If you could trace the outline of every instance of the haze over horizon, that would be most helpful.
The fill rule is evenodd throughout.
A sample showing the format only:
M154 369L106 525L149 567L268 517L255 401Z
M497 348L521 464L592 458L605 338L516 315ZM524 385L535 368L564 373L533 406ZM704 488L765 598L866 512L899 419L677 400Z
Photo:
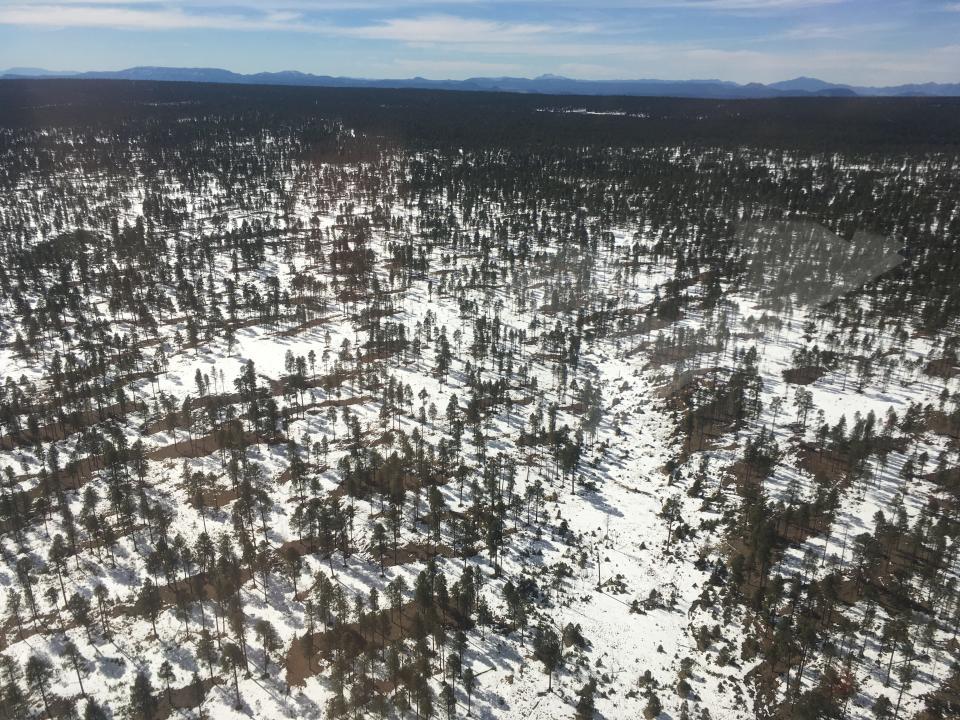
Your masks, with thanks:
M69 71L118 70L134 66L217 67L241 73L293 70L323 75L375 78L420 77L457 80L475 76L534 77L550 73L587 80L651 78L677 80L713 78L742 83L769 83L799 76L819 77L835 84L874 85L960 81L960 3L940 0L863 2L855 0L600 0L596 3L537 0L516 3L458 0L363 0L357 4L339 0L220 0L151 2L147 0L53 0L38 2L0 0L0 67L36 67Z

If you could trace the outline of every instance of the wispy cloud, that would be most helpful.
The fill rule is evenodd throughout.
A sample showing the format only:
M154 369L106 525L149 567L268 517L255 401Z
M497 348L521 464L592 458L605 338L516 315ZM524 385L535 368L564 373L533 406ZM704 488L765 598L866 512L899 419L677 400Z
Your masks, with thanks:
M881 23L873 23L854 24L842 23L820 24L805 24L792 27L782 33L782 37L798 40L841 39L867 35L875 35L897 29L897 24L885 22Z
M61 25L175 28L217 25L233 28L245 18L271 16L271 10L290 12L303 16L335 11L408 10L428 12L439 7L468 9L475 14L493 7L489 14L498 14L496 8L518 5L540 10L560 8L583 10L583 0L527 0L521 3L505 0L480 1L472 0L204 0L60 0L54 2L31 2L0 0L3 22L13 24L53 25L52 16L60 15ZM845 3L851 0L594 0L590 6L591 10L623 11L649 9L668 9L674 11L784 11ZM83 8L83 12L61 12L70 7Z
M468 43L472 44L493 43L512 43L558 36L594 34L600 30L596 25L583 25L492 21L448 15L431 15L419 17L387 19L381 22L355 27L334 29L336 33L361 38L398 41L409 43Z
M54 27L101 27L148 30L212 29L253 31L264 30L305 31L359 38L405 42L441 42L472 43L491 41L515 41L548 35L587 34L600 31L596 25L579 23L573 24L503 21L438 14L399 18L387 18L358 25L337 24L287 5L265 12L252 6L244 7L232 4L230 8L204 8L198 11L176 6L128 3L121 6L109 2L62 0L56 3L6 4L0 2L0 24Z
M523 65L512 63L485 62L473 60L434 60L429 63L434 78L461 78L469 76L492 76L523 75L526 71ZM423 65L422 61L407 59L401 59L387 66L382 66L380 75L393 77L417 75L423 72Z
M766 10L793 9L838 4L848 0L688 0L670 4L674 6L679 5L683 6L707 8L719 10ZM663 6L668 3L658 3Z
M503 0L484 2L477 0L200 0L42 0L38 3L19 0L0 0L0 24L42 27L104 27L120 29L162 30L200 29L309 31L338 30L339 24L323 14L375 15L390 12L398 15L412 12L415 16L399 19L379 18L375 21L368 20L357 29L357 36L385 39L414 41L417 34L454 32L463 42L497 33L504 37L532 35L543 32L590 32L598 29L587 23L562 27L556 23L524 22L493 20L489 16L517 17L518 7L524 7L534 15L545 15L561 9L579 14L583 11L583 0L528 0L519 4ZM648 10L672 13L777 12L845 3L850 0L594 0L590 11L629 12ZM452 7L462 10L470 17L450 14ZM446 14L435 13L442 6Z
M245 31L282 31L309 32L353 38L418 44L423 43L515 43L546 38L609 32L594 24L503 21L439 14L378 20L356 25L339 24L287 7L266 11L247 9L206 8L202 11L189 11L184 8L142 4L119 6L104 2L62 0L57 3L0 5L0 24L46 27L101 27L132 30L168 30L211 29Z
M254 16L237 13L218 12L213 14L187 12L180 8L124 6L101 4L82 4L62 3L58 4L0 5L0 24L42 27L104 27L122 29L149 30L217 29L246 31L269 30L283 30L287 31L304 29L296 20L297 16L288 12L268 12Z
M803 25L791 28L782 34L783 37L793 39L834 39L847 37L851 34L849 28L833 25Z
M960 56L948 29L960 7L957 0L929 6L937 20L917 20L911 43L903 25L911 20L900 0L876 0L900 9L900 15L874 14L885 22L864 21L851 0L595 0L587 12L581 0L526 0L522 2L461 0L138 0L0 0L0 26L24 27L6 37L26 36L30 28L51 29L72 28L76 47L57 54L56 42L36 33L37 50L0 51L0 64L89 65L94 34L83 35L85 27L140 31L143 45L153 44L151 53L121 42L108 53L94 50L115 68L139 64L201 64L250 69L283 66L323 73L335 68L353 74L417 74L431 77L556 72L588 78L695 77L767 81L804 74L852 84L890 84L920 80L957 81ZM191 40L206 31L246 33L243 51ZM168 60L171 39L187 51ZM748 23L738 15L751 15Z

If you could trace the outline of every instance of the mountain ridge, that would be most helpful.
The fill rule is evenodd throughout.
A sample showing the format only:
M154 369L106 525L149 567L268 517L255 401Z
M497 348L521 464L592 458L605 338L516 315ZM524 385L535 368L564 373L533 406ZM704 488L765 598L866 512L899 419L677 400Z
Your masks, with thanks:
M885 86L856 86L828 82L817 78L803 76L773 83L738 83L716 79L666 80L652 78L601 80L585 80L544 73L533 78L504 76L498 77L473 77L462 80L413 78L362 78L313 74L292 70L243 74L220 68L194 67L136 66L116 71L51 71L39 68L16 67L0 72L0 79L40 79L53 78L98 79L328 87L403 88L597 96L623 95L630 96L661 96L718 99L753 99L787 97L832 97L873 96L896 97L919 96L960 96L960 83L915 83Z

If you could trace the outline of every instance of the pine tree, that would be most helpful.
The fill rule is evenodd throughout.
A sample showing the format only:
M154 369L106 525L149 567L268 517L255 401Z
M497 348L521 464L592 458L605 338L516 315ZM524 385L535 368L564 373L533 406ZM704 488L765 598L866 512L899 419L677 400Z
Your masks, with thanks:
M646 705L644 709L644 715L647 720L652 720L660 715L662 711L662 705L658 696L653 692L649 697Z
M137 605L149 619L153 628L155 636L159 638L156 622L162 607L162 602L160 593L152 579L145 578L137 599Z
M579 692L576 706L575 715L576 720L593 720L595 709L594 698L596 687L596 681L592 676Z
M152 720L159 705L154 694L154 689L149 677L143 670L139 670L136 675L130 691L129 702L129 709L131 716L135 720Z
M86 696L83 684L83 677L86 673L88 669L88 663L75 644L71 639L67 638L63 643L60 655L64 660L64 664L73 669L76 675L82 696Z
M83 720L109 720L106 710L94 699L90 698L87 702L84 712Z
M476 687L476 677L472 668L468 667L463 670L463 686L468 698L468 716L471 716L472 706L472 695Z
M235 693L235 708L238 710L242 709L242 702L239 690L238 668L244 665L244 658L241 649L234 643L227 642L223 645L221 657L221 663L225 670L231 671L233 676Z
M441 695L441 699L446 710L447 720L452 720L456 709L456 696L452 687L448 683L444 682L442 686Z
M262 619L258 619L254 626L255 632L263 647L264 653L263 673L266 677L271 654L281 647L279 637L273 625L269 621Z
M533 637L533 656L544 665L544 669L548 674L548 691L552 691L552 676L560 664L562 657L562 649L559 636L552 627L542 624L536 630Z
M164 659L161 664L158 671L158 676L163 683L164 683L165 693L168 704L171 704L171 695L170 684L176 677L171 664L168 659Z
M29 657L25 665L24 673L28 687L32 691L40 694L45 710L48 715L50 711L48 699L48 694L54 673L52 666L49 661L45 656L33 654Z

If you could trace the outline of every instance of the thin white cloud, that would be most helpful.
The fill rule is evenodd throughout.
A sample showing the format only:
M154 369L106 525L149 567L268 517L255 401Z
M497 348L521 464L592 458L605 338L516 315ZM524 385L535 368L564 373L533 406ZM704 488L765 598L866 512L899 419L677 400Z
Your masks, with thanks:
M841 39L867 35L885 33L897 29L897 25L893 23L881 23L849 24L845 23L823 24L805 24L792 27L781 34L784 38L800 40Z
M524 65L536 64L570 76L588 79L622 79L653 78L673 80L696 78L716 78L741 82L773 82L800 75L815 76L829 81L854 85L893 85L917 82L959 82L957 69L960 65L960 45L948 45L920 50L892 50L888 52L825 49L814 51L806 49L767 51L751 49L724 49L686 44L657 43L643 44L545 43L527 44L510 50L506 44L480 44L471 46L469 51L480 56L493 55L502 61L516 55L526 58Z
M438 14L407 18L390 18L361 25L341 25L305 17L301 12L280 8L264 13L218 11L214 12L189 12L178 7L156 6L116 6L107 4L73 3L69 0L60 3L0 5L0 24L42 27L101 27L128 30L149 30L153 31L195 29L247 31L278 31L309 32L361 39L415 43L464 43L519 42L569 35L586 35L603 32L598 26L587 24L559 24L499 21Z
M599 33L602 29L589 23L569 24L495 20L446 14L430 14L430 8L459 5L477 13L483 5L479 0L201 0L164 0L60 0L33 2L0 0L0 24L42 27L97 27L144 30L216 29L246 31L266 30L324 32L365 38L417 42L450 39L460 42L483 42L488 40L532 37L545 34ZM633 10L649 8L677 11L737 12L782 11L845 2L849 0L596 0L592 9ZM420 16L369 21L358 27L340 25L317 14L397 9L422 8L426 12ZM527 0L527 6L583 10L582 0Z
M32 8L39 12L60 6L109 7L119 10L141 8L161 14L179 10L185 14L201 15L198 10L240 11L238 15L258 14L271 8L302 13L399 9L421 9L427 13L439 7L462 7L477 12L486 6L517 5L513 0L200 0L82 0L61 0L35 3L12 0L0 0L0 7L17 10L18 15ZM659 9L706 11L785 11L850 2L852 0L592 0L590 10L626 10ZM583 0L526 0L521 4L533 9L540 6L551 9L583 10Z
M845 27L834 25L805 25L792 28L782 34L783 37L793 39L835 39L847 37L850 35L849 29Z
M886 50L859 50L850 43L804 44L803 39L840 39L842 34L860 34L871 26L856 28L809 24L786 30L777 37L799 42L762 43L750 37L735 50L712 41L643 41L633 27L539 21L506 21L446 14L434 14L366 20L362 24L344 25L306 10L304 0L270 0L257 11L239 4L250 0L223 0L231 5L197 11L175 5L135 4L115 5L95 0L29 3L0 1L0 24L45 27L103 27L151 31L188 30L268 31L310 33L354 41L376 49L379 57L358 63L369 70L373 62L397 68L397 73L422 75L434 78L486 74L533 74L531 67L594 79L712 77L740 81L768 82L798 75L818 75L828 80L856 84L893 84L922 81L956 82L960 59L960 45L920 48L891 43ZM714 8L775 8L827 0L695 0L691 3ZM328 67L300 68L324 73ZM213 59L208 64L231 64ZM336 56L324 60L337 64Z
M340 27L334 31L338 34L367 39L388 40L410 43L457 43L513 43L526 40L534 40L548 36L593 34L599 29L591 25L565 25L541 23L505 22L460 17L449 15L430 15L421 17L388 19L381 22L355 27Z
M99 27L146 30L215 29L248 31L273 30L313 32L365 39L415 43L424 42L476 43L494 41L516 41L549 35L588 34L601 31L598 27L588 24L560 24L499 21L438 14L407 18L390 18L362 25L339 25L304 16L301 12L282 7L266 12L217 10L213 12L191 12L176 6L116 5L66 0L56 3L22 4L0 4L0 24L48 27Z
M646 4L673 7L680 7L701 8L717 10L778 10L795 9L827 5L839 4L847 0L685 0L680 2L671 3L663 2L657 3L651 2Z
M54 4L0 5L0 24L58 28L71 27L102 27L133 30L157 30L214 29L246 31L267 30L279 30L292 31L304 29L290 13L269 13L255 17L239 14L201 14L189 13L177 8L148 8L99 5Z
M429 76L433 78L462 78L474 76L504 76L508 75L521 76L527 71L522 65L510 63L483 62L472 60L432 60L425 64L422 60L400 59L386 66L381 66L381 75L400 75L404 76L423 75L427 64L429 71Z

